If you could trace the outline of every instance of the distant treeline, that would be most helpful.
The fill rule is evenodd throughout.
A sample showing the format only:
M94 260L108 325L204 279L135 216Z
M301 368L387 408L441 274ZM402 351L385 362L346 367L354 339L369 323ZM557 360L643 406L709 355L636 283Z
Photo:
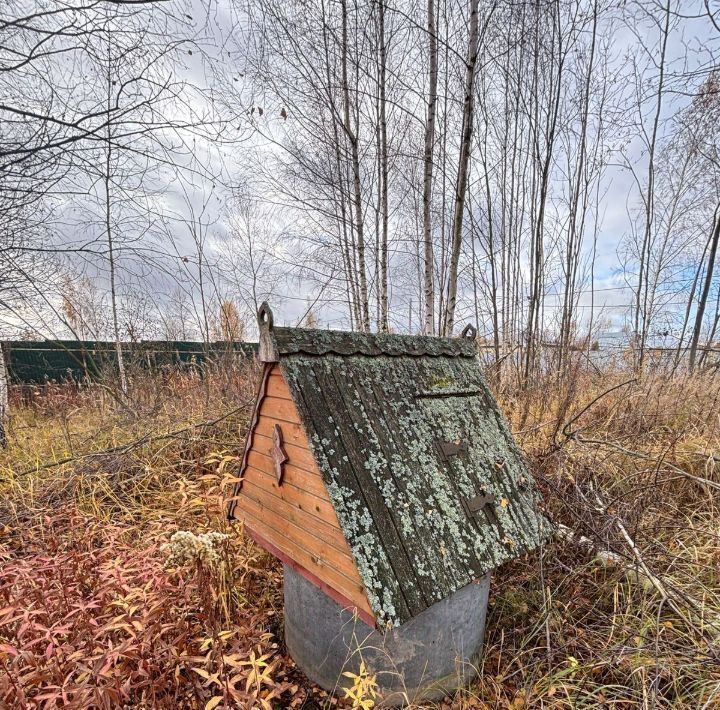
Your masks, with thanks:
M45 340L47 341L5 341L0 343L10 384L40 384L50 382L97 380L110 376L117 370L117 359L115 342L110 341ZM142 341L122 343L124 361L131 367L153 370L173 368L181 369L202 368L206 361L217 361L229 354L240 357L252 358L257 350L257 343L212 342L208 344L194 341Z

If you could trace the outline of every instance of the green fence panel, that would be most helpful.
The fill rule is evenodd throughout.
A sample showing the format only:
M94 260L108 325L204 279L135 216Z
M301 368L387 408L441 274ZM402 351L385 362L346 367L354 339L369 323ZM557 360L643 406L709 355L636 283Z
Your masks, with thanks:
M39 384L51 382L98 380L113 374L117 371L115 343L108 341L53 340L49 341L5 341L1 343L10 382L16 384ZM257 350L257 343L238 343L216 342L208 344L191 341L142 341L135 343L123 343L121 347L128 366L151 370L174 368L186 369L196 367L201 369L207 359L214 361L229 354L244 358L253 358Z

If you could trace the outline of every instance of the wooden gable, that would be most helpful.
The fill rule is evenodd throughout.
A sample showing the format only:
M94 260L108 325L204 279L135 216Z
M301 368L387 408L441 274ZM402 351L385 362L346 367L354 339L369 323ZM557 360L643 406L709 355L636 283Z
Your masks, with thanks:
M345 607L356 608L360 617L373 626L374 617L355 563L307 439L297 409L278 364L266 364L254 419L249 432L241 474L243 479L236 493L230 516L243 522L246 530L256 542L299 572ZM287 459L282 465L282 479L278 480L273 450L276 446L273 438L276 425L280 428L283 448Z

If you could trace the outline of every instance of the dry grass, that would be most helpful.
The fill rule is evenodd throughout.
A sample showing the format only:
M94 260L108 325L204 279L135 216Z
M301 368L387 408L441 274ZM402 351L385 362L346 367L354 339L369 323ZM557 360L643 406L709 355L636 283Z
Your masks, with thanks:
M135 382L133 401L124 407L96 390L54 389L16 403L9 449L0 456L0 707L277 707L325 707L332 701L300 675L282 650L281 576L277 564L226 524L225 500L233 481L254 391L255 372L223 366L206 381L185 375ZM565 541L503 568L494 578L480 682L442 705L446 708L602 707L687 708L720 707L720 636L714 623L720 623L720 515L717 482L720 383L709 376L673 380L658 374L602 394L625 379L624 373L592 374L578 369L560 383L547 376L525 392L498 387L499 395L529 459L553 519L592 541L592 546ZM230 540L217 546L218 562L201 557L175 570L162 547L176 530L229 532ZM638 557L657 581L637 572ZM228 414L210 426L194 426Z
M712 624L720 620L720 516L718 490L684 475L688 474L720 484L718 465L720 418L717 404L720 382L708 376L673 380L658 374L599 395L627 380L627 373L600 376L577 372L563 387L546 381L522 398L507 398L505 408L516 427L553 519L592 539L596 549L557 543L537 555L505 568L496 578L480 689L474 695L492 707L612 707L683 708L720 707L720 636ZM645 565L662 581L667 598L636 573L638 560L621 529L628 533ZM617 553L611 565L598 558L597 550ZM563 424L594 402L563 434Z
M243 433L255 393L256 371L222 368L207 383L192 377L172 377L164 383L136 381L133 401L122 407L95 392L56 387L15 407L9 448L0 458L0 707L95 707L212 708L226 699L233 707L299 707L313 692L279 649L276 633L281 623L281 576L277 565L226 522L226 502L243 442ZM219 562L198 558L176 569L168 565L168 552L162 548L177 530L229 532L229 541L218 546ZM231 413L213 425L193 426Z

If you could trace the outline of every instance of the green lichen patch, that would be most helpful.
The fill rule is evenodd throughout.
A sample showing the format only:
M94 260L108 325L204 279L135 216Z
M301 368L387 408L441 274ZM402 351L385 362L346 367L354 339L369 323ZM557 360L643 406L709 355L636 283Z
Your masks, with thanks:
M435 391L452 388L456 384L455 380L451 377L447 376L436 376L431 378L430 382L428 384L429 389Z
M436 602L507 561L537 547L550 528L537 510L537 501L523 457L483 379L476 359L458 352L442 355L445 346L377 338L370 341L325 333L316 337L313 353L291 349L288 342L309 349L308 336L286 336L281 365L368 596L369 602L380 623L401 624ZM495 503L471 512L468 500L489 495ZM442 441L462 445L454 455L443 454ZM401 346L407 350L434 349L432 357L402 352ZM356 352L380 348L381 355Z

